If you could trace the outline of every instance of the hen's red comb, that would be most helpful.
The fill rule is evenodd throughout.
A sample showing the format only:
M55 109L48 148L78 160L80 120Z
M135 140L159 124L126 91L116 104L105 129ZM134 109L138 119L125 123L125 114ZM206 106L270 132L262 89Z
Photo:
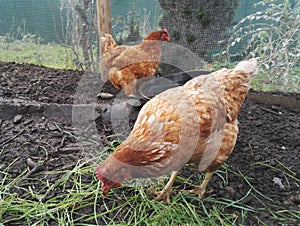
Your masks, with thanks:
M167 29L163 29L164 33L165 31L168 36L169 36L169 33Z

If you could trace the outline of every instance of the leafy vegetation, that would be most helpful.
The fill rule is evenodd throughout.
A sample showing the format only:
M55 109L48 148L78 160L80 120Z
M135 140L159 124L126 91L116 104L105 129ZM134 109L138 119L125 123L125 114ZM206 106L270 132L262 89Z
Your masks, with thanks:
M173 42L185 47L189 49L205 60L212 62L211 51L220 49L225 41L219 42L223 39L228 39L225 35L227 29L233 21L235 14L235 10L239 4L239 0L229 0L221 1L217 0L205 1L179 0L175 1L171 0L158 0L159 3L164 12L159 22L160 26L168 29L171 35L174 35L174 40L172 36L171 37Z
M260 61L262 73L257 78L260 82L257 83L257 88L262 89L277 90L293 92L300 92L300 35L300 5L298 1L288 0L282 1L264 0L259 2L256 6L264 9L248 16L239 21L237 25L233 27L232 36L230 40L226 51L223 52L231 59L250 57L257 57Z

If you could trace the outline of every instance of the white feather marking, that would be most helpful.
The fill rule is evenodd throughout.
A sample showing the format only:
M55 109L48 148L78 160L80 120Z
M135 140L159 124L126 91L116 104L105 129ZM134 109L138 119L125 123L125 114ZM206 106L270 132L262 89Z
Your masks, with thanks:
M162 157L159 155L151 159L151 161L155 161L160 159Z
M169 125L175 123L175 121L171 121L169 122L165 122L166 125Z
M151 143L153 147L154 146L160 145L160 142L153 142Z
M165 152L161 153L159 153L161 154L157 156L160 158L163 158L165 156Z
M153 153L151 154L158 152L158 149L155 149L153 150L149 153Z
M160 131L163 129L163 123L158 123L157 127L158 125L157 130Z
M145 115L140 124L143 125L146 121L148 119Z
M153 124L155 120L155 116L153 115L151 115L148 120L148 124Z
M165 146L166 145L162 144L160 145L159 146L160 151L161 150L165 148Z
M228 114L227 113L227 117L231 122L232 119L230 115Z
M164 150L160 150L158 153L161 155L165 155L166 151Z
M178 148L178 144L172 144L172 150L174 150Z

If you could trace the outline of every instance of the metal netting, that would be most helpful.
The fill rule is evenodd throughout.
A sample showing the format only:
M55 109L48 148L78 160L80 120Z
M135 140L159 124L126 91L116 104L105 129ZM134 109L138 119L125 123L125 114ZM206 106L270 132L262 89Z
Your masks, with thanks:
M111 0L111 7L113 34L118 44L132 44L141 41L146 34L161 27L168 29L173 42L189 49L203 59L213 70L251 56L258 57L263 69L262 78L276 89L287 91L299 92L300 83L299 68L300 49L299 44L299 13L300 3L295 0L286 1L258 0L215 0L211 1L197 0L183 0L179 1L163 0L152 1L144 0ZM27 59L21 58L20 49L25 49L27 44L32 42L36 45L57 45L63 47L63 50L56 46L56 52L61 51L60 58L56 61L63 61L66 68L78 68L84 70L99 59L96 0L47 0L43 1L33 0L29 1L23 0L0 0L1 11L0 16L0 61L18 61L26 63ZM36 53L26 55L30 62L49 65L49 58L45 60L38 47L31 47ZM18 51L15 55L13 51ZM285 90L284 87L290 87Z

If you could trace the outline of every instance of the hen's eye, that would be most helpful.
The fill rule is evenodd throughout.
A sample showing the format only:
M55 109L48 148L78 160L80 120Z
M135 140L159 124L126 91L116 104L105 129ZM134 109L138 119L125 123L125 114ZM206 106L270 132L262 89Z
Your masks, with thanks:
M162 34L162 36L161 34L162 40L166 39L166 34Z

